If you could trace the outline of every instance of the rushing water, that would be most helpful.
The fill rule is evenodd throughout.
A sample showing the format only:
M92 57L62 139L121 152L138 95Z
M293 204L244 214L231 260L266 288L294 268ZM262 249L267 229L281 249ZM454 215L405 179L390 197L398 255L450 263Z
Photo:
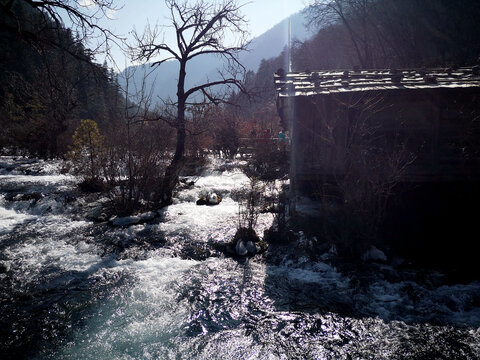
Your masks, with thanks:
M60 165L56 163L2 157L0 161L0 351L2 358L63 359L480 359L480 283L452 284L441 274L415 270L399 270L389 265L373 264L356 271L341 271L328 260L328 254L311 257L311 239L303 238L287 247L271 247L267 254L244 260L227 257L215 250L212 244L226 242L234 235L238 208L234 193L248 181L239 171L212 172L200 178L193 187L181 191L173 204L162 212L161 219L152 223L119 228L86 220L83 208L89 203L75 191L76 178L60 174ZM222 203L214 207L198 207L194 201L202 189L212 189L224 196ZM271 215L263 214L259 221L259 234L271 224Z

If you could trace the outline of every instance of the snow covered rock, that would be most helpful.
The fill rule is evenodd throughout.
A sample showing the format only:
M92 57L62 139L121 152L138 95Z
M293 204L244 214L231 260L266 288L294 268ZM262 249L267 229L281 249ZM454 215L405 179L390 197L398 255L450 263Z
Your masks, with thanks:
M253 229L249 228L241 227L237 231L229 247L230 250L228 250L231 254L234 253L238 256L253 256L262 252L266 250L268 246L266 242L261 240Z
M142 222L153 220L157 215L157 213L152 211L144 213L138 215L138 216Z
M85 199L80 199L78 202L79 204L84 206L86 210L85 217L90 220L95 221L106 221L108 218L108 204L110 200L105 197L103 197L95 201L85 204Z
M209 204L214 205L218 204L220 202L220 198L218 197L216 193L212 193L208 195L208 200L207 200Z
M117 226L129 226L150 221L157 217L158 212L149 211L151 212L142 213L137 215L124 217L114 217L110 219L112 225Z
M199 196L199 198L196 202L197 205L217 205L221 202L222 198L214 192L202 191Z

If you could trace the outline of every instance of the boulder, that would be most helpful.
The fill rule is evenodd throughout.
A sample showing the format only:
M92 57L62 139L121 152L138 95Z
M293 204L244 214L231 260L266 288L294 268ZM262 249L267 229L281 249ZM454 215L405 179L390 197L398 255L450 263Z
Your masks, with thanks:
M235 235L233 240L234 242L242 240L246 242L251 241L255 243L259 241L260 241L260 239L256 233L254 229L242 227L240 227L237 231Z
M129 226L134 225L140 223L148 222L152 220L157 217L158 212L149 211L151 212L142 213L137 215L124 217L113 217L108 221L111 221L112 225L117 226Z
M196 205L207 205L208 203L207 199L205 198L207 197L203 197L199 198L196 202Z
M327 244L323 247L322 251L328 248L326 252L323 253L320 257L320 259L324 261L336 258L337 256L338 255L336 246L333 244L329 245Z
M106 220L108 216L106 213L108 206L109 199L105 197L103 197L87 205L87 207L86 218L93 221L101 221L99 222L106 221ZM82 203L81 201L78 202Z
M0 262L0 273L5 273L9 271L10 269L10 264L5 262Z
M140 221L144 221L142 222L153 220L157 215L157 213L152 211L144 213L138 215L138 216L140 219Z
M97 221L101 216L103 212L103 209L101 205L97 205L97 206L91 208L86 215L87 219Z
M266 242L260 239L254 230L250 228L241 227L237 231L231 243L228 247L231 249L231 253L234 253L239 256L252 256L256 254L260 253L266 250L268 246Z
M253 241L250 240L246 242L246 248L248 253L254 255L257 251L257 249Z
M222 198L220 196L213 192L206 192L202 191L199 198L196 202L197 205L217 205L221 202Z
M104 213L103 213L96 219L100 222L103 222L107 221L108 217L108 215Z
M236 254L240 256L244 256L247 255L248 251L243 240L239 240L236 245L235 248Z
M211 205L216 205L220 203L221 199L216 193L210 193L208 196L208 204Z

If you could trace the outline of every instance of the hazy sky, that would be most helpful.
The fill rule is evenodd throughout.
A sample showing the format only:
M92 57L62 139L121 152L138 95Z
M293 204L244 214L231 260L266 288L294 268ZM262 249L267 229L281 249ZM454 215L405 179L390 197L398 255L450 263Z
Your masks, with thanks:
M111 20L101 22L106 25L114 32L128 37L131 30L135 27L138 32L142 32L145 25L148 21L151 25L160 24L168 24L168 13L163 0L124 0L115 2L122 9L110 14ZM245 0L238 2L245 4L243 8L243 13L249 21L249 30L252 36L255 37L263 33L288 16L301 10L306 6L309 0ZM118 49L111 49L117 63L117 66L123 69L125 65L125 61L121 53ZM87 5L92 3L92 0L82 0L79 2Z

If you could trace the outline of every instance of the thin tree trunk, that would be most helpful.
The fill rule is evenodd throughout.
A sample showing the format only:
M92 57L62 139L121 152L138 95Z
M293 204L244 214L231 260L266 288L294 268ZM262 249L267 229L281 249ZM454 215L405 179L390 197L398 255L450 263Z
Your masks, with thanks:
M184 86L186 74L186 60L180 61L179 79L177 89L177 97L178 101L177 106L177 139L175 153L170 165L166 169L161 189L160 204L163 205L169 205L172 201L173 192L178 183L181 170L183 169L186 137L185 110L186 102Z
M177 142L175 154L169 166L166 168L161 190L161 197L160 201L162 205L166 205L171 204L172 200L173 192L177 184L178 184L179 176L184 164L184 154L185 142L186 136L185 129L177 129Z

